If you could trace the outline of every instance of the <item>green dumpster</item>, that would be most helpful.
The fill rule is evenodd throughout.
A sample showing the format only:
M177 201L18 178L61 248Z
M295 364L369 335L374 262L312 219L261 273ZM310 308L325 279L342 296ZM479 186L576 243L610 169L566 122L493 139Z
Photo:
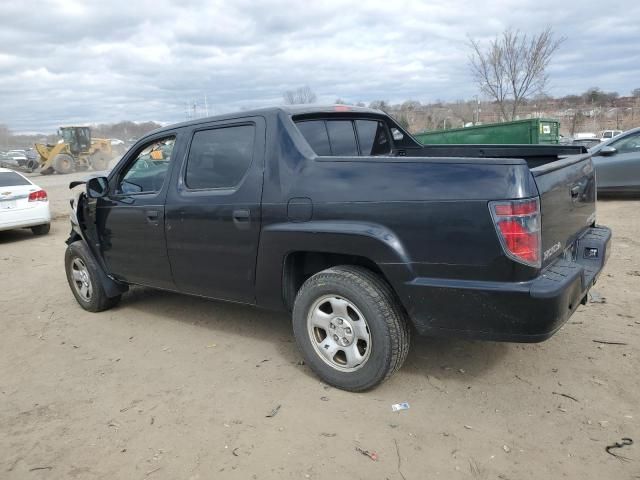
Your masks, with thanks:
M559 144L559 122L554 120L536 118L509 122L478 125L469 127L436 131L423 132L413 135L422 144L543 144Z

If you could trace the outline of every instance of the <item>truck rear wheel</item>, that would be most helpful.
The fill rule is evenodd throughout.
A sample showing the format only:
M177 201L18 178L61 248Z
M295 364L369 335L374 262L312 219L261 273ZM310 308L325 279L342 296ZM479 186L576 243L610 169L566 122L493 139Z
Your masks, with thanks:
M315 373L326 382L341 389L352 391L361 391L369 389L385 380L401 367L408 353L410 337L409 326L403 309L389 285L379 276L367 269L355 266L338 266L322 271L308 279L298 292L293 309L293 327L295 338L306 362Z
M82 308L91 312L98 312L112 308L120 301L121 296L109 297L106 294L98 274L98 266L89 252L86 245L81 241L76 241L68 246L65 253L65 269L68 282L74 296Z
M75 162L72 156L64 153L59 153L53 160L52 165L54 169L57 173L64 174L70 173L74 170L74 166Z

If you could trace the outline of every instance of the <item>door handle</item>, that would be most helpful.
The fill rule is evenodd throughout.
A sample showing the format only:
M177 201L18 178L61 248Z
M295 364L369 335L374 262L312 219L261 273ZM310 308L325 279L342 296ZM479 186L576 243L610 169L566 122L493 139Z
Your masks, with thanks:
M144 212L148 223L150 223L154 225L157 225L159 221L159 211L155 210L148 210Z
M245 229L249 228L250 222L250 210L246 209L237 209L239 210L234 210L232 216L233 216L233 220L236 226L241 229Z

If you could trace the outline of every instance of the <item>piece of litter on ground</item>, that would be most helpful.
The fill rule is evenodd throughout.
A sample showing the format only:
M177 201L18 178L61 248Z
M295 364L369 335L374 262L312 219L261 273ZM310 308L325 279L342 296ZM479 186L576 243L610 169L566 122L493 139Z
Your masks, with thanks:
M359 447L355 446L355 450L365 456L369 457L372 461L376 461L378 460L378 456L375 452L371 452L367 450L364 450Z
M473 428L472 426L468 425L464 425L464 428L470 430L474 429Z
M266 415L266 418L271 418L276 416L279 411L281 407L281 405L277 405L270 413Z
M506 453L510 453L511 450L509 446L507 445L503 445L503 449Z
M207 345L206 348L213 348L217 346L215 343L214 343Z
M627 343L618 341L611 341L599 340L595 339L591 341L595 342L594 343L610 345L617 345L624 346L628 345Z
M599 292L592 290L589 293L589 302L592 303L606 303L606 298L599 293Z
M570 395L565 393L557 392L553 391L552 394L564 397L569 399L575 402L578 402L579 404L579 400L574 397Z
M394 404L391 406L393 412L401 411L402 410L406 410L410 408L410 407L409 403L405 402L402 403Z

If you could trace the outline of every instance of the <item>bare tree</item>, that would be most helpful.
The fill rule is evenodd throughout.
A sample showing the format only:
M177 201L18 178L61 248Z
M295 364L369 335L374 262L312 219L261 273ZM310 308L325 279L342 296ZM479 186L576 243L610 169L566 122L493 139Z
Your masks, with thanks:
M502 34L491 41L490 45L486 48L476 40L469 38L469 45L472 51L469 58L469 66L473 76L481 91L496 101L504 119L513 120L516 116L520 105L530 96L538 93L542 93L548 80L547 67L553 55L563 42L564 38L556 39L552 29L549 27L537 35L530 36L517 30L507 29Z
M297 104L308 104L315 103L317 99L316 95L307 84L294 90L288 90L283 93L283 99L285 103L290 105Z
M383 100L375 100L371 102L370 101L369 108L380 110L388 113L391 107L387 101Z
M476 105L474 101L469 101L459 100L454 104L452 104L450 108L453 116L461 121L464 126L469 123L475 123L476 119Z

